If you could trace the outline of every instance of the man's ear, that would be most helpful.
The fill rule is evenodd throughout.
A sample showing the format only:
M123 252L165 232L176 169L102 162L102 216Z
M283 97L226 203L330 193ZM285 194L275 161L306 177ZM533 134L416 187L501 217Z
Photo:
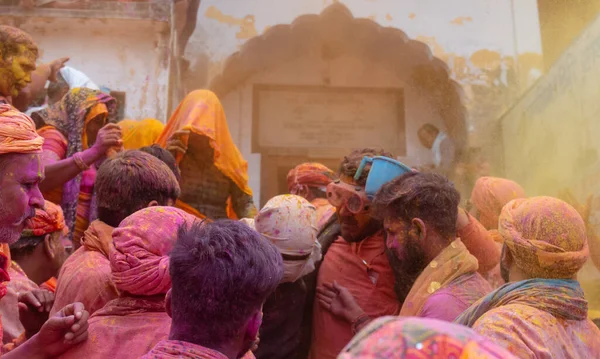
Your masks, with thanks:
M52 260L54 260L56 249L55 247L56 245L52 239L52 235L50 234L46 234L43 241L44 249L45 254Z
M263 313L262 315L262 310L255 312L248 322L248 324L246 330L245 339L249 341L255 341L259 334L259 330L262 323Z
M413 218L411 221L411 227L408 234L414 237L412 238L422 241L426 238L427 234L427 229L424 222L421 219L417 218Z
M147 207L159 206L159 204L156 200L152 200L152 201L148 203Z

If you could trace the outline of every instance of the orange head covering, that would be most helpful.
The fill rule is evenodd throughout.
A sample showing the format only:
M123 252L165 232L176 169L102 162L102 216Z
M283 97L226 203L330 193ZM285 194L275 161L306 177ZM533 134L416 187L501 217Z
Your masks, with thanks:
M482 225L488 229L496 229L498 225L498 218L504 205L514 199L526 197L524 189L518 184L507 179L491 177L481 177L476 182L471 195L471 201L475 206L479 213L479 220Z
M287 179L288 189L290 193L296 195L304 189L308 187L325 187L335 179L334 172L330 169L322 164L318 163L303 163L288 172Z
M42 153L42 146L44 141L42 137L38 135L34 122L26 115L10 105L6 104L0 104L0 155L11 153L20 153L25 154L38 153Z
M148 118L141 121L133 120L123 120L118 123L122 132L123 145L125 150L134 150L153 145L162 133L165 127L163 123L155 119Z
M551 197L533 197L535 198L513 200L504 207L499 219L499 230L517 266L533 278L562 279L572 278L581 268L589 256L585 223L576 210L565 202Z
M46 200L44 209L36 209L36 215L32 219L28 221L21 235L25 237L40 236L60 231L66 233L67 229L66 227L62 209L58 205Z
M246 194L252 195L252 191L248 184L248 166L232 139L228 127L223 107L215 94L207 90L197 90L188 94L176 109L156 143L166 148L167 142L176 131L187 130L198 135L209 137L209 142L214 151L214 164L223 174L229 178ZM184 136L180 139L186 146L189 141L189 136ZM183 156L178 154L176 161L180 162Z

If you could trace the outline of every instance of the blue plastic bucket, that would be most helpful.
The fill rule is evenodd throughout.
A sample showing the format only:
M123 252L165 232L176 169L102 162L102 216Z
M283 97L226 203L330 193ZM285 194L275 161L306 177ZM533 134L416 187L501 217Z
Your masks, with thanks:
M383 156L369 157L365 156L362 160L360 165L354 177L355 181L359 179L365 167L368 163L371 163L371 167L366 182L365 191L370 200L372 199L378 190L386 183L412 170L409 167L400 162L388 157Z

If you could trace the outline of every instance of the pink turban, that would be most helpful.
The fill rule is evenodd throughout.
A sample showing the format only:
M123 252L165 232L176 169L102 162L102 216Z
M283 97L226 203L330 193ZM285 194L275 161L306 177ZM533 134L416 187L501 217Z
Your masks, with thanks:
M563 201L549 197L533 197L535 198L513 200L503 208L499 221L499 230L517 266L533 278L562 279L572 278L581 268L586 261L589 254L587 242L586 228L583 220L575 209Z
M287 176L288 189L291 194L299 194L303 188L314 187L325 187L335 179L334 172L327 167L319 163L303 163L290 170Z
M110 250L111 278L117 288L121 291L136 295L148 296L166 293L171 287L171 281L169 273L169 254L176 240L179 227L183 225L190 226L196 218L177 208L156 206L143 209L125 218L113 232L113 244Z
M471 195L471 201L475 206L479 213L479 221L487 229L496 229L498 225L498 218L504 205L514 199L526 197L525 192L520 185L512 181L506 179L493 177L482 177L477 180Z
M8 104L0 104L0 155L4 154L13 153L29 154L42 152L42 146L44 141L42 137L38 135L34 122L26 115L15 108Z

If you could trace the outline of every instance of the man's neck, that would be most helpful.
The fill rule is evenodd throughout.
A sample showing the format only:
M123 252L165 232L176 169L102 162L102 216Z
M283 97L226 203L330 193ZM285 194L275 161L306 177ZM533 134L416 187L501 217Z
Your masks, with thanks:
M171 332L169 336L169 340L181 341L194 344L206 348L211 349L220 353L230 359L237 359L242 347L241 341L232 340L232 341L220 344L210 344L204 343L199 340L192 335L188 335L184 333L180 332L174 327L172 322Z
M48 275L48 271L43 269L40 263L44 263L34 256L31 256L26 258L14 259L14 260L21 268L25 273L29 279L39 286L40 285L49 279Z

